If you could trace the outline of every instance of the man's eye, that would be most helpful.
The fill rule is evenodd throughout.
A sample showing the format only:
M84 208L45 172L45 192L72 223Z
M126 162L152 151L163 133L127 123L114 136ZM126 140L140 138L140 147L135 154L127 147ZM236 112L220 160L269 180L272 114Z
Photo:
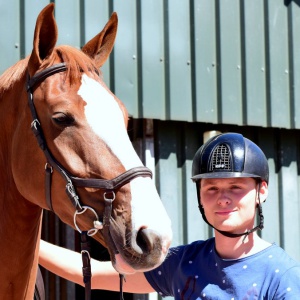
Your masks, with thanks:
M232 189L241 189L241 187L236 185L232 186Z
M215 187L211 187L206 190L210 191L216 191L218 189Z

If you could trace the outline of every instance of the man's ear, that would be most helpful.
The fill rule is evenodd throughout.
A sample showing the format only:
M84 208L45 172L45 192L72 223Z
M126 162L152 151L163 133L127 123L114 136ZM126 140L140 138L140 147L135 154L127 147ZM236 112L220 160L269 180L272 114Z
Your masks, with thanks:
M265 202L268 196L268 186L267 182L263 181L260 184L260 189L259 191L260 195L260 199L261 203Z

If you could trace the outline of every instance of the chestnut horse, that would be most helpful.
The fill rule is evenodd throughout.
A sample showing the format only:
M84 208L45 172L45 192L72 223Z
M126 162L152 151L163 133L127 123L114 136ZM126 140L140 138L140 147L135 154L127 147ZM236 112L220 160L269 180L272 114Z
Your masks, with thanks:
M80 50L67 46L56 46L58 32L53 13L54 5L50 4L42 10L37 19L31 55L12 66L0 76L0 116L1 122L0 145L0 236L1 244L0 267L0 299L33 299L34 285L36 277L42 213L43 209L50 209L64 222L80 232L86 232L106 247L110 254L112 263L117 271L124 274L137 271L144 271L154 268L164 260L171 242L171 226L170 221L158 195L149 170L145 168L135 152L128 137L126 128L128 116L125 107L107 87L99 75L99 70L108 58L113 47L117 30L117 17L114 12L101 32L92 39Z

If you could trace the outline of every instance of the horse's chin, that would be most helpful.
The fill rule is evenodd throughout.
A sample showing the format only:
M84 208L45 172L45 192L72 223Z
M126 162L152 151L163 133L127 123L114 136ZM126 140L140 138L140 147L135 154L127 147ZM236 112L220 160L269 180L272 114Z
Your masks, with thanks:
M146 268L142 268L136 269L128 264L122 257L120 254L116 254L114 259L113 264L114 267L117 272L124 275L128 274L132 274L138 272L145 272L149 271L153 269L161 264L161 262L156 265L152 267Z
M120 254L116 254L115 257L115 259L113 263L114 268L115 268L118 273L126 275L127 274L132 274L137 272L137 270L132 267L126 262L125 261Z

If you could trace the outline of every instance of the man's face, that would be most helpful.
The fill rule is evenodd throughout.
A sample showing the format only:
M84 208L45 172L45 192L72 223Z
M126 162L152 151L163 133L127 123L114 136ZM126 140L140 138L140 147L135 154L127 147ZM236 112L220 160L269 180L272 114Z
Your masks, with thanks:
M217 179L202 179L200 183L200 194L201 204L204 210L206 218L211 225L219 230L226 231L233 233L240 233L253 228L255 217L255 211L258 200L258 190L259 186L253 178L223 178ZM267 186L264 181L260 190L261 194L261 200L264 201L267 193Z

